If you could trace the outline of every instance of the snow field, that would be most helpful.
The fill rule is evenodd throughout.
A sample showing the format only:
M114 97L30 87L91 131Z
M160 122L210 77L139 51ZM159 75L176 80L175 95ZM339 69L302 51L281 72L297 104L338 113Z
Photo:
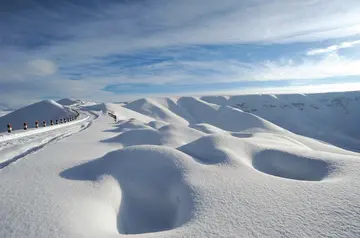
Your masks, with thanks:
M321 130L328 137L331 131L331 124L317 127L315 116L322 118L319 112L313 113L315 103L320 96L295 95L291 96L265 95L257 97L211 97L197 98L193 97L141 99L124 105L114 104L100 104L81 107L86 111L112 112L119 118L118 122L105 115L94 121L88 129L52 144L20 161L0 170L0 208L0 217L12 217L0 220L0 237L119 237L131 235L135 237L328 237L360 237L360 209L357 205L360 195L360 162L358 153L305 136L309 132L315 135ZM358 141L342 128L333 134L338 142L355 147ZM235 100L238 105L243 99L246 103L236 108L229 100ZM333 113L326 105L324 117ZM350 115L356 118L355 107L351 106ZM283 128L282 121L285 126L296 125L289 131ZM303 133L299 135L292 133L299 127ZM272 122L266 121L260 113L271 118ZM246 108L247 102L259 106ZM328 102L338 97L330 94ZM354 97L346 94L342 98ZM350 104L357 101L348 99Z

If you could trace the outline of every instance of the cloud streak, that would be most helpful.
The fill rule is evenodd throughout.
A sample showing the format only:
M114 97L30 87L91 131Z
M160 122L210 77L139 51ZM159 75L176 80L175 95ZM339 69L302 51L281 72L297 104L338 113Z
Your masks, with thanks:
M342 49L351 48L356 46L360 44L360 40L355 40L357 41L353 41L343 42L339 44L330 46L325 48L315 49L313 49L307 52L307 55L311 56L315 55L328 53L335 52Z

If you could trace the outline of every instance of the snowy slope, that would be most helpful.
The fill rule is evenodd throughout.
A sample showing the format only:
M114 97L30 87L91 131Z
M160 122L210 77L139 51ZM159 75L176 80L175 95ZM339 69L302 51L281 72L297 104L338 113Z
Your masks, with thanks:
M295 133L314 138L348 149L356 151L360 151L360 145L358 141L360 138L360 127L355 126L360 119L360 92L348 92L346 93L307 94L262 95L217 96L211 96L203 97L202 100L218 105L231 107L240 109L258 116Z
M116 115L119 120L123 119L134 118L135 118L143 122L149 122L153 120L153 119L147 116L123 107L119 104L107 103L101 103L99 104L95 104L81 107L82 110L89 111L96 111L106 113L106 112L110 112Z
M8 123L12 124L13 130L19 129L23 129L23 123L27 121L29 128L35 127L35 121L37 121L41 124L43 120L46 120L48 125L50 120L54 120L62 118L77 115L72 111L70 109L66 108L52 100L45 100L47 101L42 101L25 107L12 112L0 118L0 132L3 132L7 130L7 125Z
M255 128L261 130L278 131L282 131L283 129L256 116L231 107L215 105L193 97L183 97L179 99L141 99L130 103L125 106L127 108L146 115L155 119L156 120L164 121L173 124L178 124L194 126L197 124L201 124L206 123L228 131L237 131Z
M348 99L355 95L351 93L338 95L274 95L163 98L142 99L126 104L101 104L84 106L80 109L91 115L96 111L102 115L80 132L44 146L36 152L18 156L18 160L0 169L0 218L0 237L120 237L132 235L132 237L360 237L360 208L357 204L360 198L360 154L302 135L296 134L282 127L316 135L321 131L328 141L333 136L354 147L359 140L345 129L355 128L357 124L342 126L337 133L330 134L331 127L342 123L329 120L321 124L323 118L340 113L341 109L332 103L339 97ZM348 108L348 113L335 118L347 117L347 123L356 122L358 110L354 99L340 103ZM117 122L107 115L107 111L117 115ZM269 117L273 122L263 118L260 114ZM42 140L33 138L32 143ZM5 155L0 151L0 159ZM324 96L329 101L323 102Z

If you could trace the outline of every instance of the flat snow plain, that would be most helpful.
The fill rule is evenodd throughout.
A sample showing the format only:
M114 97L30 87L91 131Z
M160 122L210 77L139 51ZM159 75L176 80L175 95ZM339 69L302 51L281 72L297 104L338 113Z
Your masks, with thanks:
M360 137L358 124L360 117L360 92L313 94L189 97L140 99L126 104L85 104L78 109L89 115L99 115L88 121L84 130L46 144L40 149L19 157L16 161L0 169L0 237L119 237L123 236L154 237L360 237ZM107 111L117 115L118 122L106 115ZM4 156L0 150L0 159Z

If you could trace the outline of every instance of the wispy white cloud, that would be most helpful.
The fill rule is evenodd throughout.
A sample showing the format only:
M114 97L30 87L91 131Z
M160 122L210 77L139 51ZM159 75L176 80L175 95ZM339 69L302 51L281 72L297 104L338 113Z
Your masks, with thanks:
M48 76L53 74L56 73L57 69L57 66L52 62L48 60L42 59L36 59L28 62L28 67L30 74L32 74L36 76Z
M300 60L294 61L292 58L275 60L274 61L268 60L261 62L252 63L233 60L193 61L181 61L173 62L171 68L168 64L165 68L162 64L162 69L161 74L165 77L169 75L168 82L183 84L194 83L236 82L243 81L270 81L293 80L308 80L330 78L337 77L360 76L360 59L356 60L352 60L334 53L323 56L320 60L305 57ZM200 72L204 75L201 77L196 77L196 75L189 75L189 72ZM145 82L150 83L153 81L151 75L146 80L138 82Z
M95 0L78 3L66 0L54 2L54 6L44 5L40 1L31 1L32 7L6 11L0 15L0 87L9 89L7 97L23 95L36 96L57 95L90 98L94 95L104 99L115 98L119 96L102 90L106 85L126 83L171 84L228 82L245 81L268 81L302 79L319 79L327 77L350 76L359 75L360 60L350 60L346 57L335 54L328 56L324 53L335 53L340 49L354 47L360 41L349 41L323 49L317 49L307 52L308 56L318 54L321 59L312 59L308 57L301 59L294 59L289 55L283 59L273 57L268 60L247 61L242 59L199 59L183 58L183 54L203 54L201 50L178 52L171 55L172 59L129 67L126 62L116 63L106 58L115 55L134 55L156 49L164 49L172 47L185 48L198 45L267 44L290 44L302 42L314 42L360 35L360 2L356 0L309 0L297 1L279 0L275 1L249 0L242 1L234 0L220 1L216 0L122 1L105 1ZM42 86L42 90L33 90L30 85L25 85L23 81L33 81ZM2 91L0 100L8 100ZM75 74L79 81L69 80Z
M198 96L219 95L242 95L265 94L290 94L294 93L297 94L302 93L308 94L315 93L338 92L348 92L360 90L360 83L332 83L330 84L315 84L301 85L282 87L265 87L261 88L257 87L246 87L239 89L230 90L222 91L217 91L205 92L196 94L192 93L186 95Z
M340 49L351 48L355 46L360 44L360 40L355 40L357 41L351 41L343 42L339 44L330 46L325 48L313 49L307 52L307 56L308 54L309 56L321 54L334 52L340 50Z
M258 68L254 71L256 72L252 78L259 80L273 80L310 79L320 79L334 77L360 76L360 60L350 60L345 57L334 54L327 55L320 60L315 60L306 58L300 63L294 63L290 60L289 63L267 62L264 65L264 67Z
M271 1L249 0L245 1L229 0L225 1L207 0L162 1L156 0L152 1L113 2L108 4L102 4L98 1L99 8L90 9L82 5L65 4L56 9L52 9L41 7L36 8L36 13L32 10L22 12L20 16L14 14L5 22L15 27L9 29L5 27L4 38L6 42L22 42L21 38L32 38L32 45L41 44L44 37L52 43L40 52L56 56L60 54L78 57L100 56L115 53L122 53L135 50L178 45L207 44L291 42L315 41L356 35L360 33L360 2L353 0L317 0L289 1L285 0Z

